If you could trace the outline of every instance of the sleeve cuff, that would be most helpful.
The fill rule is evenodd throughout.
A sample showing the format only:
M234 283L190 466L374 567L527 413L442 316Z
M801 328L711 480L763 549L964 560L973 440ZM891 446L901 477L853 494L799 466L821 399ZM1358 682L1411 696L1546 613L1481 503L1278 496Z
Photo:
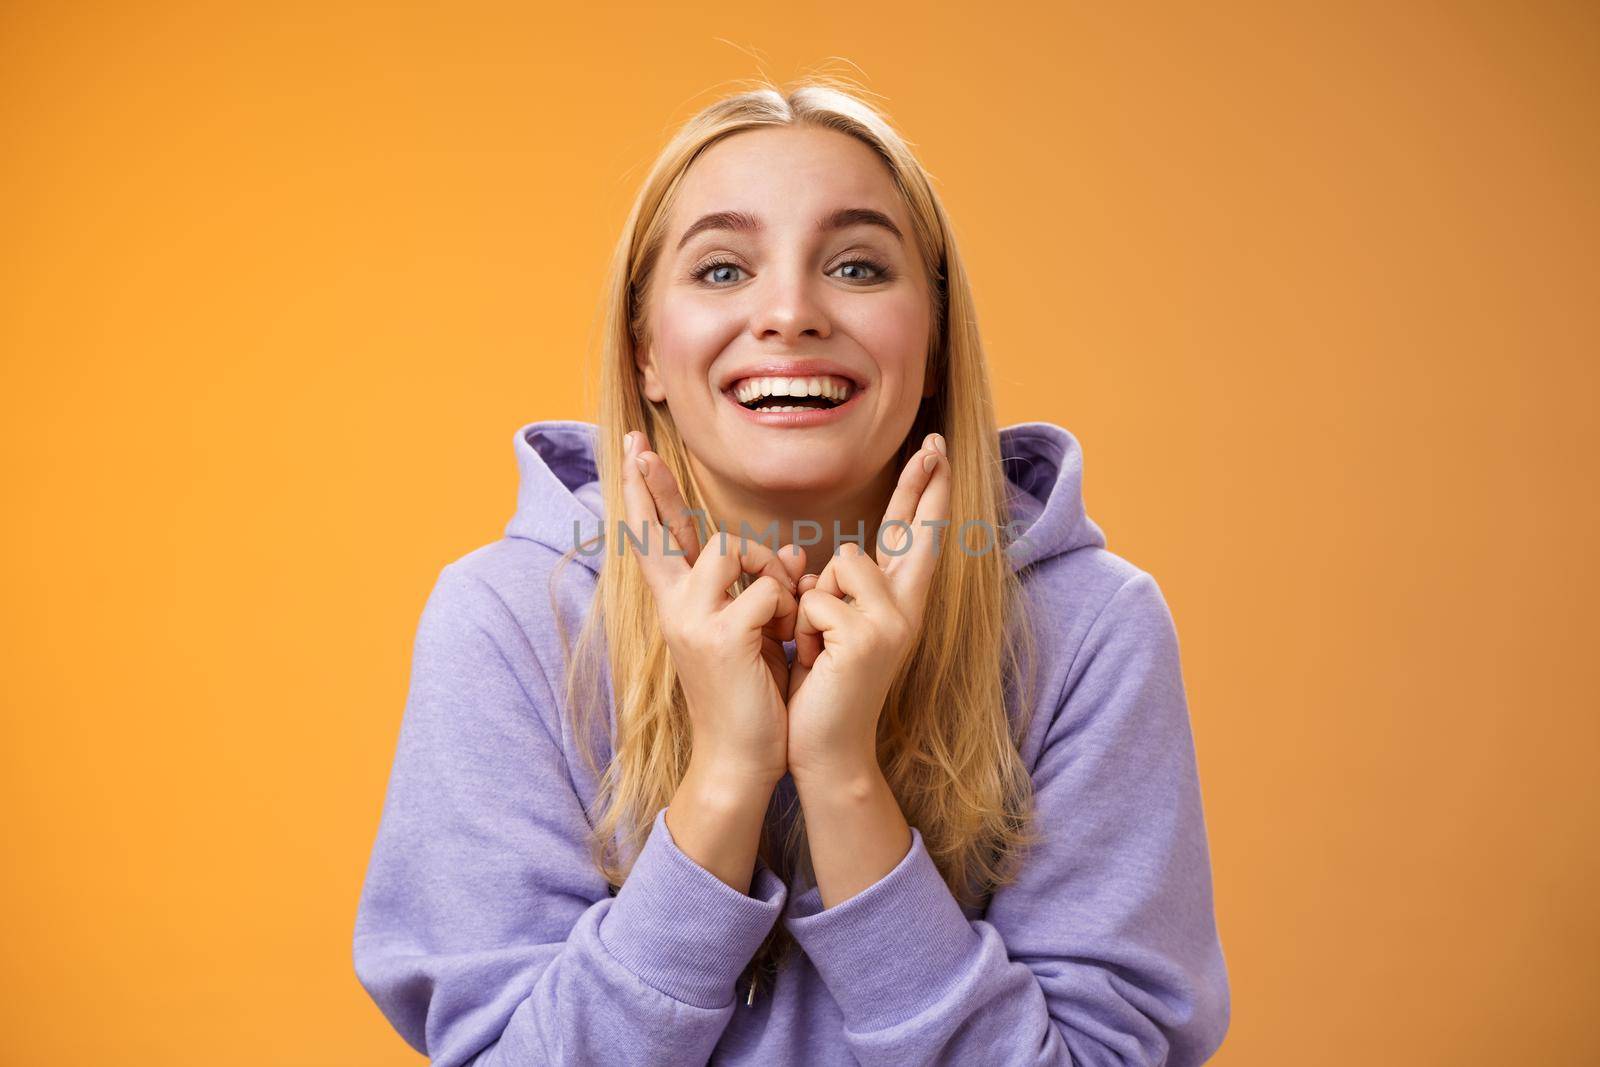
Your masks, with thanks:
M736 981L784 909L788 890L784 882L764 864L755 865L750 895L739 892L696 863L676 845L665 822L665 807L656 814L650 835L599 927L599 940L613 957L648 985L673 998L699 1007L716 1008L732 1003Z
M817 969L854 1032L869 1032L916 1015L923 1007L937 1002L959 979L969 960L981 951L982 942L929 855L919 830L912 826L912 842L906 856L878 882L832 908L822 909L820 890L816 885L792 899L782 920Z

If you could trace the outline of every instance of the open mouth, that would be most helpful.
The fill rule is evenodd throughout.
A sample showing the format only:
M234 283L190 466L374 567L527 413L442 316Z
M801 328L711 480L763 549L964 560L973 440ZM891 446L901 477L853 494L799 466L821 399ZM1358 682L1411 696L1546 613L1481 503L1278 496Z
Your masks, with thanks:
M728 390L729 397L750 411L791 412L832 409L847 402L857 390L855 384L847 379L835 376L816 376L803 378L773 377L746 378L734 383Z

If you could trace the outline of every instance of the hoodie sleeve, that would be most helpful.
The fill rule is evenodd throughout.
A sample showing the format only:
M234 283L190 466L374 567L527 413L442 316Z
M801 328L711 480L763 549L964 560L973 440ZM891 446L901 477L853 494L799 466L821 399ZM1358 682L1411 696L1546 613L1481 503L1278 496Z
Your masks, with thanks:
M863 1066L959 1064L1187 1067L1204 1062L1221 1044L1230 1016L1229 986L1213 915L1211 874L1193 744L1172 617L1154 579L1142 571L1119 588L1091 626L1074 661L1033 773L1040 844L1025 858L1018 879L994 892L983 918L969 921L942 879L917 829L906 857L876 884L824 911L816 887L795 898L784 920L817 968L843 1011L846 1041Z
M661 810L628 876L614 897L589 857L587 818L564 765L551 689L520 625L489 585L452 564L444 568L421 616L414 647L411 681L383 811L358 908L353 955L358 979L396 1030L436 1067L568 1064L704 1065L733 1014L735 981L783 910L788 887L764 865L758 864L751 895L734 890L675 847Z

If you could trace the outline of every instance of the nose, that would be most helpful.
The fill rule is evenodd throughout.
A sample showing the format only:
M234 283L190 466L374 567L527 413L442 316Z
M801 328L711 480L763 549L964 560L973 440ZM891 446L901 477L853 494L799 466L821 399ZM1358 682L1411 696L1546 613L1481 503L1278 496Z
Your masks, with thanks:
M775 268L769 270L756 282L757 304L751 315L750 330L756 341L780 340L789 345L797 344L803 337L826 338L831 332L831 325L814 286L816 282L801 268L782 270Z

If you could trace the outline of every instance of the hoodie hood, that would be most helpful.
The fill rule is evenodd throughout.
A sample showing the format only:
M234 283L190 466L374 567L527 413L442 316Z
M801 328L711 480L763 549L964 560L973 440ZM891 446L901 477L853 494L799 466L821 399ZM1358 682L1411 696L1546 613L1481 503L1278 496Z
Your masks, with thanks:
M1006 550L1015 571L1085 546L1105 547L1103 532L1086 514L1082 493L1082 451L1074 435L1056 424L1036 421L1017 424L1000 429L1001 458L1010 491L1012 515L1018 537ZM604 505L594 454L598 428L592 423L574 420L548 420L529 423L516 430L513 443L520 474L517 510L505 529L505 536L538 542L563 553L575 546L575 530L586 539L603 529ZM574 560L597 572L601 556L577 554Z

